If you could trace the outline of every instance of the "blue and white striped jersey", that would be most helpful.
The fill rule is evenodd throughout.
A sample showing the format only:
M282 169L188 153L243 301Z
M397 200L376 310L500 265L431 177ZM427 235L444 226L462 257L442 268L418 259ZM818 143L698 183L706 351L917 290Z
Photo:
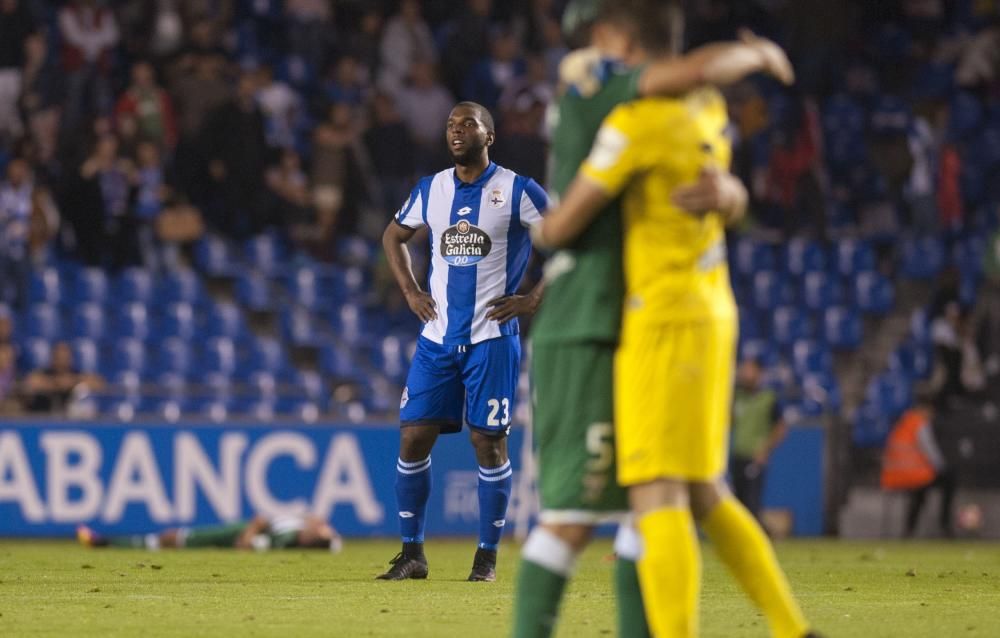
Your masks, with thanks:
M522 280L531 250L528 227L539 222L548 202L543 189L534 181L492 163L474 183L466 184L457 178L454 167L421 179L395 217L396 222L408 228L429 227L432 254L429 281L430 292L437 305L437 318L425 325L422 335L433 342L445 345L468 345L506 335L518 334L519 327L516 319L502 325L486 318L488 302L502 296L515 293Z

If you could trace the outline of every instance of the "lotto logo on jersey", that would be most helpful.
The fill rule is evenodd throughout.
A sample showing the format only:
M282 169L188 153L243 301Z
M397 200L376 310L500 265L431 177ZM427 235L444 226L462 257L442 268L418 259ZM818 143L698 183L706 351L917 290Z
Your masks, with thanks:
M440 247L441 255L447 263L457 266L468 266L479 262L489 254L492 248L492 241L486 232L466 220L462 220L448 228L441 234Z

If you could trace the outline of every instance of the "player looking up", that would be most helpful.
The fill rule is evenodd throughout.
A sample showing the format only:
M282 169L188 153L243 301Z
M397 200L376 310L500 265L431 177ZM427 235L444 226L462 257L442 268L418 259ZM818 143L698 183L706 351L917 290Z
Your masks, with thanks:
M679 98L646 98L616 107L604 121L591 152L557 208L536 231L537 244L546 247L562 246L576 238L612 198L623 194L625 300L619 346L615 356L615 428L619 483L629 488L629 499L643 547L638 569L650 630L658 638L697 636L700 559L694 520L698 520L725 564L766 617L774 637L802 638L809 627L794 599L767 538L753 517L728 491L724 477L736 336L736 308L729 281L724 239L724 224L744 211L747 191L726 171L732 154L725 132L728 123L725 100L713 89L699 89ZM645 16L661 16L674 24L664 42L677 49L682 15L679 3L654 0L632 0ZM688 187L712 181L716 187L709 190Z
M428 568L423 549L425 508L431 488L431 450L439 434L457 433L467 421L479 468L480 535L469 581L492 581L512 483L506 439L515 404L521 354L517 316L534 312L541 298L541 284L528 295L517 295L531 249L528 227L540 222L548 200L538 183L492 163L487 152L495 137L491 114L477 103L461 102L452 109L446 124L446 140L456 166L420 180L383 235L383 245L392 271L410 307L424 324L401 400L400 452L397 467L396 491L403 548L381 579L427 578ZM428 227L432 246L429 291L422 290L413 273L405 243L422 227Z
M621 268L621 220L618 200L609 202L576 241L553 255L546 268L546 297L532 326L534 407L533 425L539 462L540 524L532 531L524 548L517 586L513 632L515 638L541 638L552 634L562 595L579 553L586 547L595 525L610 518L619 519L628 509L627 496L615 479L612 390L613 358L619 334L623 288ZM562 84L552 145L550 189L563 195L592 145L603 118L618 104L646 94L680 93L704 83L727 84L762 70L787 83L792 75L789 60L774 43L746 34L743 42L717 43L701 47L682 57L647 59L667 38L671 25L663 16L640 13L643 6L631 1L600 3L596 0L576 0L567 7L564 31L569 39L592 45L569 54L561 67ZM618 634L626 637L648 636L634 562L642 548L633 530L623 525L616 540L615 580L618 600ZM692 188L709 196L722 182L705 181Z
M158 533L118 536L102 536L86 525L80 525L77 529L77 537L80 543L89 547L111 547L158 550L172 548L199 548L210 547L265 550L297 548L304 549L329 549L338 553L342 547L341 537L326 520L314 515L297 515L267 516L259 515L250 520L221 525L187 528L171 528Z

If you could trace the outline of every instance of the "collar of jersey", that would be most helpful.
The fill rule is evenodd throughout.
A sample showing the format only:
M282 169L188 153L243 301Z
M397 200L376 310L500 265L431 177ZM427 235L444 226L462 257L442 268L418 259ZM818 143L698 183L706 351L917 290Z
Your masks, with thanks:
M467 187L477 187L481 188L493 175L497 169L497 165L493 162L491 160L486 170L472 183L466 183L457 177L457 171L453 168L453 177L456 188Z

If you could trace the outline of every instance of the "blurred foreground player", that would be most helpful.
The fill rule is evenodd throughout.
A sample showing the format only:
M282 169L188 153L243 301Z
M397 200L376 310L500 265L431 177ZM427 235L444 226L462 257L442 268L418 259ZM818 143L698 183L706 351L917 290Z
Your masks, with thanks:
M679 98L647 98L617 107L605 120L592 150L561 202L537 230L537 243L543 247L563 246L577 237L613 197L623 196L625 301L620 342L615 357L615 428L619 482L629 488L629 500L644 547L638 566L649 629L658 638L687 638L697 636L700 563L695 517L727 566L767 618L773 637L802 638L809 630L765 535L751 514L728 492L724 480L736 334L736 308L729 282L723 226L744 213L747 194L738 180L726 172L732 154L725 132L728 122L725 100L713 89L699 89ZM683 17L677 3L649 1L645 10L673 21L671 44L678 47ZM715 182L715 189L686 188L701 182Z
M81 544L90 547L113 547L157 550L163 548L201 548L208 547L264 550L269 549L327 549L338 553L342 547L342 539L327 521L315 515L288 515L269 517L259 515L250 520L215 526L171 528L161 532L142 535L102 536L84 524L77 528L77 537Z
M621 217L618 199L608 203L579 238L550 257L546 270L546 298L532 327L535 442L539 459L540 523L530 534L523 551L518 580L513 629L515 638L542 638L553 633L562 596L579 555L589 542L595 525L608 520L621 520L628 509L627 496L615 479L612 388L614 351L618 340L624 291L621 262ZM562 63L558 119L553 135L550 188L563 195L589 151L603 119L618 104L649 94L679 94L702 84L728 84L760 70L786 82L793 75L786 55L772 42L747 35L743 42L713 43L682 57L648 59L668 40L672 23L641 2L578 0L568 6L563 28L569 39L592 45L569 54ZM628 524L621 526L616 543L615 583L618 602L618 635L633 637L648 635L635 568L642 544ZM720 180L705 180L690 188L692 193L710 194L725 183Z
M483 106L465 101L453 107L446 124L446 138L455 166L421 180L383 234L383 244L391 270L412 311L424 322L400 405L400 452L397 464L396 492L403 550L391 561L392 568L377 578L388 580L428 577L428 567L423 548L426 505L431 489L431 450L439 434L458 433L467 422L479 467L480 530L478 546L468 581L495 581L496 556L513 482L506 440L515 406L521 356L517 316L534 312L541 298L541 285L526 295L517 294L531 250L528 227L540 222L548 201L539 184L491 162L487 151L495 138L493 118ZM421 228L428 227L431 240L431 270L428 293L416 282L405 243Z

